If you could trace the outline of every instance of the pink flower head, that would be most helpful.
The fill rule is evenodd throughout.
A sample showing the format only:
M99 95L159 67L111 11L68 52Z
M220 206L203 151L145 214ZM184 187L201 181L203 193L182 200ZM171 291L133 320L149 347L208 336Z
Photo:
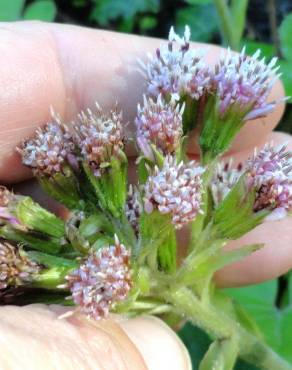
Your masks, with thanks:
M238 181L240 177L244 172L241 162L237 167L233 167L233 162L231 159L228 163L219 162L215 171L213 178L211 182L211 189L213 197L214 202L216 206L224 200L227 195L233 187Z
M35 175L40 176L48 175L52 177L55 173L62 172L63 166L66 161L67 155L74 150L74 145L70 134L67 127L59 121L45 124L44 128L40 128L36 130L36 133L34 138L23 142L20 148L17 149L21 155L23 164L24 164L32 169Z
M24 252L20 247L14 246L5 241L1 241L0 244L0 291L7 288L9 286L17 286L22 285L33 280L34 276L38 273L40 268L37 263L32 261L27 258Z
M137 129L137 137L143 137L149 142L154 144L166 154L172 154L178 147L183 133L182 126L182 116L184 107L180 108L173 100L169 103L165 102L159 94L156 102L150 98L144 97L144 106L142 107L138 104L138 114L135 121ZM143 149L143 145L141 149Z
M249 186L256 188L257 195L254 207L254 211L258 211L264 209L275 211L277 215L285 216L288 212L292 210L292 154L290 151L286 151L286 147L282 146L274 148L270 145L266 144L264 148L257 153L256 151L252 158L248 160L247 165L248 180Z
M87 113L82 112L79 116L79 122L74 125L76 133L76 142L80 150L82 155L91 167L97 177L101 176L102 168L108 164L112 156L117 155L121 148L123 148L124 140L121 120L123 115L115 109L110 111L108 115L104 114L99 106L96 105L97 109L96 114L87 109Z
M243 120L254 119L267 115L274 109L276 102L266 102L270 93L274 83L279 75L276 71L280 68L276 66L277 58L273 58L267 65L264 58L259 59L260 53L259 49L251 58L245 54L245 48L240 54L234 53L229 49L222 56L219 62L215 67L215 71L212 80L212 88L219 100L219 107L221 115L224 115L229 109L234 108L246 115Z
M145 185L144 206L146 212L151 213L154 209L158 209L161 214L170 214L174 225L178 229L195 218L197 214L202 212L201 208L202 198L202 181L201 176L205 170L202 167L196 166L194 161L184 164L176 164L176 159L170 156L166 156L162 170L155 166L153 175L149 177Z
M67 282L67 286L70 290L75 304L79 305L84 313L90 317L98 320L107 317L109 310L113 308L117 303L123 301L127 296L132 286L130 267L130 252L126 249L124 245L120 243L117 237L115 237L115 245L104 247L96 251L92 251L88 257L81 265L78 269L69 274L66 278Z
M156 96L160 94L167 97L170 93L178 100L181 95L188 95L197 100L202 96L209 85L210 81L210 73L208 69L202 61L202 52L190 48L190 30L187 25L182 39L175 33L173 28L170 29L168 45L161 46L156 52L154 56L149 55L149 60L147 65L141 64L147 76L148 86L148 91L151 95Z

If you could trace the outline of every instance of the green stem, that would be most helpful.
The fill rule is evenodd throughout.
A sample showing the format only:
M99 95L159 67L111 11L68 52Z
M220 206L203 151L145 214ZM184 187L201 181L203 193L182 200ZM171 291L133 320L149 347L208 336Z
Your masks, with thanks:
M213 338L220 340L237 337L239 338L239 356L245 360L255 365L264 370L292 370L291 366L264 343L241 327L238 322L225 315L222 311L217 312L216 308L202 303L189 289L185 288L175 289L165 292L165 298L167 302L173 304L175 312L188 319L194 324L204 330Z
M238 46L236 42L234 30L234 25L229 8L228 7L226 0L214 0L214 3L217 9L217 12L220 19L222 35L225 41L232 49L237 50Z

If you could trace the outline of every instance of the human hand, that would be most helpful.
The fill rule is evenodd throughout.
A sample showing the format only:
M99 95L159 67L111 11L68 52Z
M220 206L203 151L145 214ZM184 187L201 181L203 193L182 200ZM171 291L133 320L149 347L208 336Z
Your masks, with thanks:
M48 106L52 106L68 122L82 109L93 106L95 101L105 108L112 106L116 99L124 109L124 121L133 121L137 101L141 100L143 89L142 79L136 69L136 58L145 56L145 51L152 52L160 42L156 40L124 35L69 26L35 23L18 23L14 24L3 24L0 32L2 59L0 70L2 97L0 116L1 143L0 160L0 182L19 182L29 177L30 173L22 167L14 149L21 139L30 135L38 125L42 124L50 119ZM28 306L27 308L6 307L0 310L1 321L5 327L0 334L6 344L3 353L13 360L12 342L30 355L19 356L19 349L14 354L16 358L21 358L22 364L27 360L31 370L40 353L47 354L48 359L47 364L48 368L82 368L82 361L92 361L94 368L116 369L126 364L124 368L143 369L139 344L143 344L144 351L153 348L154 352L148 355L141 351L145 362L153 360L153 366L148 365L149 369L188 369L189 362L181 344L174 339L173 334L155 319L147 335L144 319L127 320L119 326L111 321L101 322L96 325L75 317L62 322L56 320L57 314L46 308ZM241 262L231 266L218 273L217 278L218 283L224 286L252 283L275 277L289 269L292 264L291 242L292 224L288 218L271 224L264 224L244 237L246 244L265 242L267 247L255 253ZM261 147L266 141L282 142L289 141L292 148L292 141L286 134L270 133L282 115L282 108L278 107L269 117L247 124L237 138L230 152L237 161L247 157L255 146ZM123 334L120 347L116 344L122 326L127 331L129 325L140 338L140 342L135 342L136 348L132 345L127 336ZM92 341L103 342L104 338L109 347L101 345L97 348L82 340L84 331L89 334ZM215 46L209 47L208 60L211 63L218 59L221 49ZM283 95L282 86L278 82L272 91L273 97L278 99ZM173 339L173 347L169 346L163 347L160 341L167 342L166 338ZM196 157L198 150L193 144L190 149L190 155ZM28 330L33 331L31 344L25 337ZM121 347L125 353L125 359L118 356ZM236 241L231 247L242 245L243 241ZM61 344L56 346L56 330ZM48 362L50 358L59 364L54 366ZM131 125L128 125L128 135L131 135ZM130 156L134 154L131 147L128 151ZM102 336L108 330L112 335ZM72 330L75 336L66 334ZM85 365L84 369L90 369L90 365ZM97 364L101 359L107 362ZM158 333L163 326L163 333ZM10 325L5 324L8 319Z

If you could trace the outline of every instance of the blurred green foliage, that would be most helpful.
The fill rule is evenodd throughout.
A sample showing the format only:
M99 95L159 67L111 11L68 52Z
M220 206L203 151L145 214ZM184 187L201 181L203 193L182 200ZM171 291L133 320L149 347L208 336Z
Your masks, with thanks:
M215 0L13 0L5 1L1 0L0 5L0 21L30 20L55 21L109 29L124 32L128 32L159 37L166 37L170 26L174 24L178 32L182 32L186 23L191 27L193 41L230 44L230 38L241 47L245 46L248 54L252 54L259 48L264 56L269 60L276 54L280 57L281 72L287 95L292 96L292 2L288 0L282 0L274 1L276 7L276 16L273 29L271 18L271 9L267 6L274 2L263 0ZM257 323L268 343L285 358L292 362L292 274L279 279L250 287L226 290L228 294L241 304ZM189 348L195 370L211 342L205 333L188 323L180 332L180 336ZM288 108L280 126L282 130L292 132L292 105L288 104ZM236 370L257 370L240 361L236 366Z

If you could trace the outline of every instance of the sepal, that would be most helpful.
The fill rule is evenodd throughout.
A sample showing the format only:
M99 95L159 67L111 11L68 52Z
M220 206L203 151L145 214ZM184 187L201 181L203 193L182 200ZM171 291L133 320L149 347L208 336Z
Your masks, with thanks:
M219 235L222 237L233 240L239 238L263 222L265 218L270 212L266 210L255 212L253 211L256 195L254 189L250 189L248 188L245 174L243 174L235 185L224 199L215 210L212 222L215 228L217 228Z

